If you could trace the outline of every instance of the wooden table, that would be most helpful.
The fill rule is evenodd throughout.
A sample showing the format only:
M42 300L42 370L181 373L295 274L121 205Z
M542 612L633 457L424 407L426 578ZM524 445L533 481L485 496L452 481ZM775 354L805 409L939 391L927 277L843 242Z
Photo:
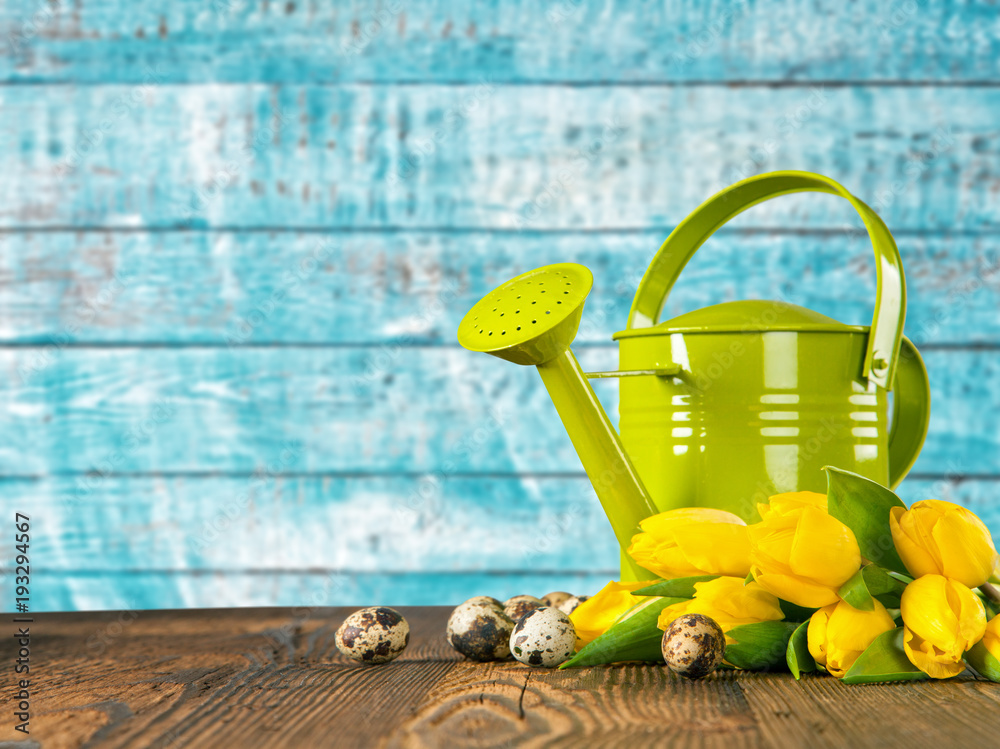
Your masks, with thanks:
M529 668L517 663L479 664L463 661L443 640L448 608L400 608L412 626L411 645L397 661L377 668L348 663L335 649L333 633L351 609L258 609L35 614L31 629L31 739L47 749L66 747L345 747L662 746L668 743L710 747L937 747L994 745L1000 732L1000 686L966 677L947 682L846 687L828 677L808 677L797 683L789 675L721 672L699 682L683 681L657 666L628 665L561 671ZM25 738L13 730L12 668L7 668L0 703L0 742ZM4 663L16 659L14 637L3 636Z

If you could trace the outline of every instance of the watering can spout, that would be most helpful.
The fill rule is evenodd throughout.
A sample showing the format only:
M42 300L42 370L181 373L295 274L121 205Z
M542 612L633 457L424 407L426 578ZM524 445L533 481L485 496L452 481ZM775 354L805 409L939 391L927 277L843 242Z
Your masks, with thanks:
M641 521L658 511L570 347L579 327L584 302L593 282L590 270L578 264L562 263L537 269L514 278L487 295L470 310L459 326L458 337L460 344L469 350L487 353L518 364L536 366L606 513L621 548L627 548ZM654 575L636 566L623 552L624 567L637 579L648 579Z

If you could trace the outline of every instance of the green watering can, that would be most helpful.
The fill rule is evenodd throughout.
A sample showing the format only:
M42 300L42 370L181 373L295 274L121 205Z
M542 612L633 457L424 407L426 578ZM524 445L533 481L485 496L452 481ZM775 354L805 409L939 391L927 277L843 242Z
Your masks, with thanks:
M667 238L640 282L625 329L612 336L620 346L620 370L585 374L570 349L593 278L588 268L572 263L551 265L525 273L500 286L475 305L459 325L458 338L463 347L525 365L535 364L624 550L642 519L678 507L705 506L731 511L751 523L759 518L755 504L776 493L804 490L826 492L824 466L834 465L895 488L913 465L926 436L930 412L930 393L926 370L917 349L902 335L905 313L905 285L899 252L885 224L869 207L831 179L807 172L785 171L755 176L728 187L699 206ZM725 222L754 205L784 194L809 191L835 194L848 200L863 219L875 252L877 283L874 318L870 327L847 325L803 307L777 301L740 301L716 305L657 322L670 291L693 253ZM599 377L620 377L620 440L587 379ZM622 579L651 577L622 553ZM890 428L888 391L895 390Z

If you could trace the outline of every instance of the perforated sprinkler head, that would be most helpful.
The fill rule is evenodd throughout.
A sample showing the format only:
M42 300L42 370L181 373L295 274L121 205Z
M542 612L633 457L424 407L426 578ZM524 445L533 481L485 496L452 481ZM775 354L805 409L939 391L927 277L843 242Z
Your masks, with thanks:
M575 337L580 323L584 303L593 285L593 276L587 267L572 263L560 263L539 268L520 275L502 285L483 298L466 314L458 329L458 342L468 350L487 353L521 365L540 365L555 358L567 350Z
M604 508L620 545L625 550L641 521L657 511L591 386L569 347L578 332L585 300L593 284L593 276L586 267L571 262L547 266L522 274L498 287L477 303L465 316L458 329L458 340L465 349L486 353L522 365L536 365L548 392ZM623 575L631 579L646 579L656 576L638 567L623 552Z

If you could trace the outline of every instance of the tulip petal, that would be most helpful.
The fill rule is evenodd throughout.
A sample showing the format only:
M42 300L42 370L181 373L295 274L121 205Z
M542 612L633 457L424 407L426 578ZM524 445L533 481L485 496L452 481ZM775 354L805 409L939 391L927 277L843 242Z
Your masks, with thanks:
M824 607L815 612L810 618L807 630L807 639L809 652L817 663L826 666L827 654L826 648L828 627L831 615L838 605L833 604Z
M958 613L952 608L952 604L949 600L948 580L940 575L925 575L907 586L902 595L900 609L906 627L919 639L933 644L938 650L948 653L959 653L963 651L960 641ZM920 663L912 662L920 668ZM952 591L953 600L956 594Z
M845 524L816 507L807 507L801 512L788 564L795 574L838 589L859 570L861 562L860 550L854 535Z
M969 588L954 580L948 579L949 593L955 596L949 595L949 599L958 614L957 618L959 626L958 633L960 638L962 651L967 650L984 637L987 625L987 620L984 604ZM954 602L954 598L958 600L957 607Z
M785 515L809 507L821 510L826 512L828 507L827 495L809 491L801 491L778 494L770 497L768 505L766 505L768 514ZM766 512L761 511L762 519Z
M806 608L817 608L836 603L839 599L835 590L808 580L774 572L767 572L755 567L752 571L756 582L767 591L779 598Z
M636 597L632 596L631 592L649 584L649 581L624 582L611 581L594 596L579 605L570 616L572 622L576 631L578 648L592 641L605 632L616 620L621 615L637 602Z
M956 659L940 652L932 644L925 641L917 634L905 626L903 640L904 650L911 663L932 678L943 679L955 676L965 671L965 665L960 657Z
M941 557L943 573L949 578L957 580L970 588L976 588L988 580L995 564L997 553L988 530L976 516L964 508L956 506L955 510L942 515L933 527L932 535Z
M879 601L874 600L874 609L870 611L862 611L854 608L845 602L839 603L830 618L829 627L838 647L843 650L862 652L882 633L895 628L895 622L886 609Z
M784 618L777 599L754 583L746 585L741 577L723 577L695 584L695 597L691 600L667 606L661 613L658 622L659 629L666 629L676 617L689 613L699 613L716 621L725 632L737 625L780 620Z
M712 523L745 525L744 521L737 515L718 509L702 507L691 507L672 510L651 516L641 521L640 530L656 535L663 535L670 534L671 538L675 529L695 523Z
M907 533L907 529L912 529L913 520L906 509L901 507L892 507L890 511L890 528L894 545L898 554L909 572L916 578L929 574L940 574L939 560L934 557L919 543Z
M750 545L746 526L730 524L706 524L690 525L677 539L678 546L689 563L707 574L715 574L745 578L750 568Z
M993 617L989 622L983 635L982 642L984 646L994 658L1000 659L1000 615Z

